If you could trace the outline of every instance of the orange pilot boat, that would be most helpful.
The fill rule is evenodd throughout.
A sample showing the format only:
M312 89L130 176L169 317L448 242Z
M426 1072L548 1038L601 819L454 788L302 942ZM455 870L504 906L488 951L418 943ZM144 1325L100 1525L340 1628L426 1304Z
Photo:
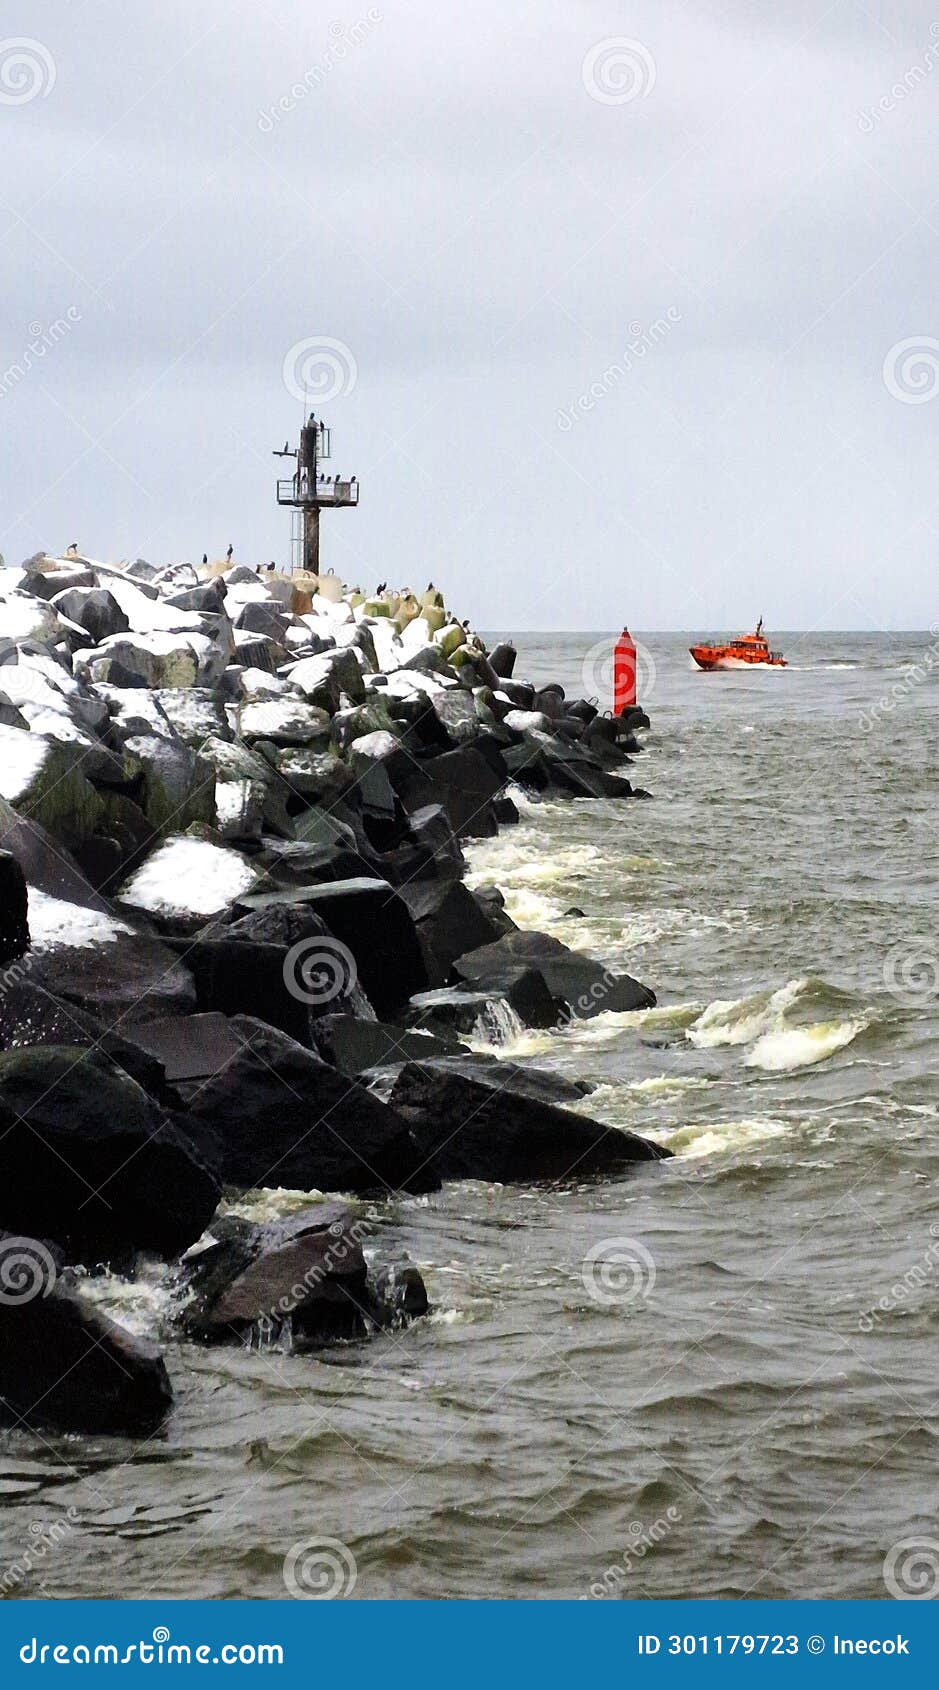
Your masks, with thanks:
M722 670L753 666L786 667L786 660L781 653L772 651L763 633L763 621L761 617L754 632L720 645L697 645L689 648L694 661L703 671Z

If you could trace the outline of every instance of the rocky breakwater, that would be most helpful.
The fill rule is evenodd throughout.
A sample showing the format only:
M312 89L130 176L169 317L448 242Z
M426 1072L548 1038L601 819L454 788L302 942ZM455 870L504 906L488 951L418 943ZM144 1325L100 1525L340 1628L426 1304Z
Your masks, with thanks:
M658 1147L566 1108L581 1092L551 1075L473 1054L466 1038L510 1007L514 1023L547 1028L570 1017L651 1005L650 990L541 934L517 931L496 888L474 893L464 885L462 844L518 820L511 789L584 798L630 798L629 756L641 718L610 720L589 703L514 678L514 649L492 649L449 613L439 592L366 595L325 577L38 556L0 579L0 1418L73 1430L150 1432L173 1401L166 1365L155 1348L105 1320L80 1289L89 1272L133 1273L141 1255L162 1258L176 1290L176 1330L203 1343L273 1341L304 1350L366 1336L426 1312L426 1292L413 1265L383 1258L379 1226L365 1227L350 1199L435 1190L447 1179L534 1181L617 1175L664 1154ZM256 1228L225 1210L233 1193L279 1186L317 1194L291 1221ZM345 1194L346 1208L321 1202L322 1193Z

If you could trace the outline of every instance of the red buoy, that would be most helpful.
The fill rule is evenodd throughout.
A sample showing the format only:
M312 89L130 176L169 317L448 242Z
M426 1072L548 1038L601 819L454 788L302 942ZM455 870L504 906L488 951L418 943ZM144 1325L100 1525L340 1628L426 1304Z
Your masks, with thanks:
M626 707L635 706L637 701L636 690L636 646L628 630L625 627L614 649L614 696L613 709L615 715L620 715Z

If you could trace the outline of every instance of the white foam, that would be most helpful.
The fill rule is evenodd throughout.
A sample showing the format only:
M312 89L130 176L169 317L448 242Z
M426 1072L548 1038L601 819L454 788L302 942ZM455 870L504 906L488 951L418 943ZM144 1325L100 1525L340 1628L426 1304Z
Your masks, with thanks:
M745 1060L746 1066L759 1068L771 1072L784 1072L818 1063L846 1046L870 1024L864 1016L840 1022L824 1022L769 1032L760 1037Z
M742 1119L722 1122L694 1123L666 1135L651 1133L646 1135L664 1144L679 1158L702 1157L738 1151L758 1142L786 1135L791 1129L786 1123L778 1119L763 1117L748 1117Z

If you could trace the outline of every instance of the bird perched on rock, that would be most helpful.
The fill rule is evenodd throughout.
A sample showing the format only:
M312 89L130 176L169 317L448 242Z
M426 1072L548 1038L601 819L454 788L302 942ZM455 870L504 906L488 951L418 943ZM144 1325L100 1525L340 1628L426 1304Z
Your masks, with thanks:
M208 560L207 553L203 552L202 561L203 566L207 566Z
M276 567L276 563L272 560L267 566L268 572L275 571Z
M233 546L229 544L226 555L229 564L233 555Z
M65 555L70 557L78 555L78 542L72 542L68 547Z

